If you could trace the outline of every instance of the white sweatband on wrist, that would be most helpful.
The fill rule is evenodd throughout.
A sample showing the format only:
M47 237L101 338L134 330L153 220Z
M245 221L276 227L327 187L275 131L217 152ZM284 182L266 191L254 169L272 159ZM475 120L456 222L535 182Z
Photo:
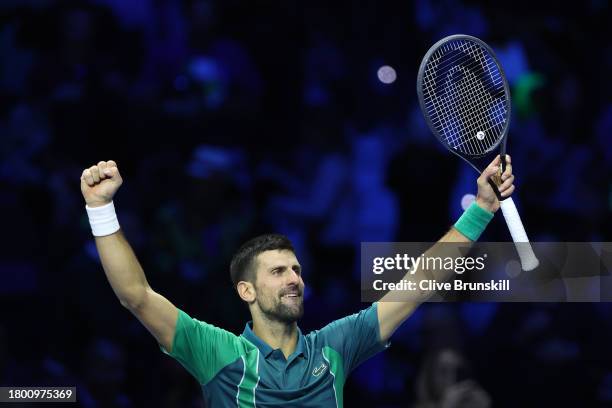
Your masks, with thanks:
M113 234L120 229L113 202L111 202L103 206L93 208L86 205L86 208L93 236L105 236Z

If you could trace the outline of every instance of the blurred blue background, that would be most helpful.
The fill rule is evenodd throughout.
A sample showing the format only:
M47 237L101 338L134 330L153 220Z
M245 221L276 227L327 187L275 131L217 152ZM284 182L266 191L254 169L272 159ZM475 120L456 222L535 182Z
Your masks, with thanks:
M98 261L79 188L81 170L103 160L116 160L125 181L115 200L121 225L154 288L193 316L240 334L249 315L232 290L228 272L231 255L245 239L270 230L287 234L295 243L308 288L302 331L309 331L361 308L357 259L360 241L436 241L462 212L462 197L475 193L476 172L441 148L426 127L419 110L415 90L416 73L423 54L439 38L455 32L476 35L495 48L512 86L513 112L508 147L517 177L515 198L533 241L611 241L612 131L610 12L608 2L595 0L541 7L525 0L502 4L460 0L399 2L280 2L133 0L56 1L52 0L5 0L0 3L0 210L3 228L0 258L0 385L75 385L83 407L202 407L199 385L175 361L161 354L152 336L117 302ZM395 334L391 348L357 369L345 387L346 406L395 407L587 407L612 406L612 306L605 304L461 304L426 304ZM497 216L481 239L498 242L510 239L503 217ZM397 80L387 85L378 79L377 70L385 64L395 68Z

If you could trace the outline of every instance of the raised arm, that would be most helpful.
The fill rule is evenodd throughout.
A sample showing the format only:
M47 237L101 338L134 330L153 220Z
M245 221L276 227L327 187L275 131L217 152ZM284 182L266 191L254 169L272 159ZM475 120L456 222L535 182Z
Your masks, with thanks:
M107 278L112 288L122 305L132 312L167 351L171 351L178 315L178 309L164 297L157 293L149 286L143 270L137 258L114 218L114 206L112 199L122 183L122 179L115 161L103 161L83 171L81 178L81 191L84 197L98 252Z
M387 341L394 332L414 311L426 298L424 293L413 295L406 301L398 301L397 294L387 293L380 301L377 308L381 341ZM477 181L478 189L476 204L483 210L493 213L499 209L500 204L493 190L487 180L498 172L500 163L499 155L482 173ZM459 251L451 245L445 245L442 243L468 243L473 242L470 238L460 232L456 227L452 227L434 246L425 252L426 257L461 257ZM499 185L499 191L504 198L510 196L514 190L512 170L509 156L507 156L507 165ZM431 271L437 281L447 281L454 271L439 270L441 271ZM428 278L422 269L417 269L413 276L406 276L406 280L420 281Z

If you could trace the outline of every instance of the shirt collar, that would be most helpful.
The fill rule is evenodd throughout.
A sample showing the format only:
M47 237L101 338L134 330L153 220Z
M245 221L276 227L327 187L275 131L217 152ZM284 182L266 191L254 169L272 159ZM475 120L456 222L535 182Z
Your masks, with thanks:
M242 336L255 345L264 356L266 359L275 350L261 339L253 332L252 327L252 320L246 323ZM308 352L305 339L301 331L298 326L298 338L295 352L290 356L290 360L292 356L298 356L302 355L306 358L308 358Z

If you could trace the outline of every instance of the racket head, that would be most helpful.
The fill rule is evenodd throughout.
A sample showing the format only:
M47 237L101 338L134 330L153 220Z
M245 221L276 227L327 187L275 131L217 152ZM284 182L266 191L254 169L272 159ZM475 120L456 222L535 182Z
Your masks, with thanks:
M430 129L436 138L448 149L465 160L478 170L472 162L487 155L500 147L500 154L504 155L511 114L511 95L505 74L494 52L484 41L472 36L461 34L456 34L444 38L435 43L426 53L419 68L417 79L417 91L420 107Z

